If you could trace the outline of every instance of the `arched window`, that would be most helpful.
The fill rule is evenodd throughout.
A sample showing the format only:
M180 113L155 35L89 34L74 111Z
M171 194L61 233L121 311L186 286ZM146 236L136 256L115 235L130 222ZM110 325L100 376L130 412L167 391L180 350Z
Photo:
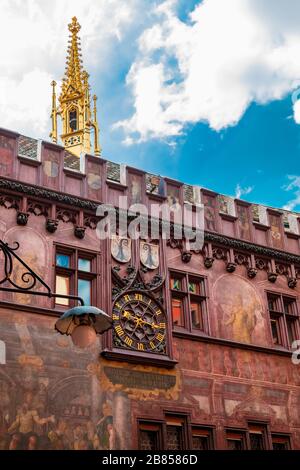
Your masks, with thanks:
M69 124L70 128L72 131L76 131L77 129L77 111L75 110L71 110L69 113Z

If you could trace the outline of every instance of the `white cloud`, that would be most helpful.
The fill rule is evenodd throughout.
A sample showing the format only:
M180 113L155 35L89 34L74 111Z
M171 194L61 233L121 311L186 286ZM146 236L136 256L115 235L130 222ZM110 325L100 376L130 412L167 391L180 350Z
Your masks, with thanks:
M128 0L124 2L117 0L0 0L1 15L0 20L0 112L1 116L0 126L10 128L26 134L46 138L50 127L51 79L60 80L64 72L68 33L67 26L73 16L77 16L82 28L80 32L84 64L87 69L91 66L96 66L100 69L106 65L108 51L112 41L121 39L125 29L136 19L138 0Z
M144 31L139 40L139 53L127 76L127 83L132 91L134 111L131 117L117 123L115 127L122 127L127 135L131 136L133 141L143 141L153 138L159 138L180 135L187 123L206 122L216 131L236 124L241 118L251 102L264 103L281 98L299 84L300 76L300 7L299 0L268 0L205 0L197 5L186 22L180 20L176 12L177 0L167 0L156 8L155 24ZM299 105L295 106L295 119L298 121Z
M300 176L292 175L288 175L287 178L289 179L290 183L284 186L283 185L283 189L287 191L291 191L294 193L294 197L283 207L283 209L292 211L293 210L298 207L300 207Z
M240 196L246 195L252 192L254 188L253 186L242 187L239 183L236 185L235 192L235 198L239 199L242 197Z

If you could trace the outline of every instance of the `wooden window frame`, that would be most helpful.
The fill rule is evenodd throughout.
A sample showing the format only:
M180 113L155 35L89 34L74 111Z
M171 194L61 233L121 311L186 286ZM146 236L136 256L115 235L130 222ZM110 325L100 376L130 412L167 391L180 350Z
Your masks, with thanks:
M198 430L198 432L206 432L208 435L208 449L206 450L215 450L215 444L214 446L215 440L215 429L211 426L202 425L198 424L193 424L193 422L190 426L191 430L191 450L194 450L192 441L194 434L195 431Z
M56 291L56 275L68 276L70 280L70 288L69 295L78 295L78 283L79 279L91 281L91 304L95 306L99 304L99 301L96 294L99 274L97 254L98 253L87 250L83 250L80 248L76 248L58 244L55 244L54 255L54 291ZM68 268L57 266L56 259L59 254L70 256L70 266ZM89 260L91 264L91 271L83 271L78 269L78 260L81 258ZM57 310L65 310L66 307L71 308L77 305L76 301L70 299L68 306L57 303L55 298L54 301L54 305Z
M288 322L291 322L293 331L292 332L293 337L293 341L300 337L299 320L299 312L297 300L297 297L292 296L281 293L270 291L266 291L267 298L267 302L270 322L271 337L273 341L273 336L271 324L272 320L276 320L278 327L278 334L280 341L279 345L273 342L273 346L292 350L289 338L288 326ZM285 307L286 303L292 304L292 312L286 312ZM272 298L275 303L275 309L270 309L270 301Z
M246 436L248 449L251 450L251 443L250 434L255 434L255 432L251 432L251 427L256 428L254 427L261 428L262 431L263 445L264 446L262 450L271 450L272 448L271 435L269 428L269 423L264 421L259 421L249 420L248 423L248 427Z
M241 436L242 448L241 450L245 450L249 449L249 443L247 437L247 429L230 428L226 428L225 431L225 438L226 444L227 444L228 444L228 440L229 440L227 436L231 434L231 435ZM226 446L227 451L228 450L230 450L227 445Z
M163 450L163 421L156 420L142 419L138 419L138 447L141 451L141 432L148 429L145 428L149 427L150 432L151 431L150 427L154 428L157 427L157 449L154 450ZM144 429L141 428L144 426Z
M165 414L165 418L163 426L163 434L164 446L165 444L164 450L168 450L166 446L167 446L167 426L181 427L181 437L180 450L184 450L188 449L190 440L190 434L188 428L188 417L186 413L175 413L167 411ZM182 424L176 426L176 422L181 422Z
M286 450L290 450L292 449L291 444L291 438L290 434L274 433L272 431L271 435L272 445L272 450L273 448L274 440L278 439L286 442L287 444L287 449L283 449Z
M137 418L137 436L138 448L141 449L141 433L143 426L146 428L156 427L158 434L158 439L157 441L158 445L156 450L167 450L167 426L172 425L176 426L176 422L180 422L181 432L181 450L185 451L188 450L193 450L192 438L195 431L208 433L208 450L215 450L215 427L207 424L191 423L190 420L190 412L171 411L167 410L163 412L163 419L153 419L146 417L141 417Z
M208 295L207 278L204 276L200 276L196 274L192 273L177 271L173 269L169 271L169 282L170 298L171 312L172 326L174 331L183 331L198 335L209 335L210 333L209 317L208 312ZM172 311L172 300L177 298L182 300L184 325L182 326L173 324ZM191 305L194 303L199 303L201 311L201 319L203 327L202 329L193 327L193 324L191 310ZM196 294L189 291L189 284L193 282L198 282L203 290L200 294ZM181 280L181 290L171 289L171 279L175 279L173 278Z

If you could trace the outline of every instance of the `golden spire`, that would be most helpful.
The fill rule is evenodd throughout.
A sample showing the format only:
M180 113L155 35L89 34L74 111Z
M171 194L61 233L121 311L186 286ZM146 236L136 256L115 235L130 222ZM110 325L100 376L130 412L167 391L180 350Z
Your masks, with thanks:
M68 91L71 86L74 92L82 92L83 78L82 59L80 41L78 34L81 28L78 22L76 17L73 17L71 22L68 26L70 33L69 45L67 51L67 56L65 74L62 85L62 95L68 92Z
M80 39L78 35L81 28L76 17L72 17L72 22L67 26L70 32L69 45L67 51L67 57L65 75L62 81L61 93L59 97L59 110L56 106L55 82L51 83L53 88L52 97L52 131L49 135L56 144L57 140L57 115L60 114L62 121L62 132L61 137L64 147L79 157L81 153L91 153L91 147L90 136L92 128L94 131L94 154L100 156L99 137L99 128L97 119L96 104L96 97L94 97L94 108L92 113L91 107L90 88L88 80L89 76L87 72L83 69L81 55Z

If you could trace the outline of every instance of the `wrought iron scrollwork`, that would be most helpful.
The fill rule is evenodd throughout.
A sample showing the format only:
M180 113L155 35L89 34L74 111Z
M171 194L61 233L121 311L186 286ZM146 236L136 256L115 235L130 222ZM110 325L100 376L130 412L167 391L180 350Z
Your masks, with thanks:
M3 291L17 293L27 293L33 295L45 296L49 298L57 297L62 298L66 298L80 302L81 305L85 305L83 299L77 296L59 294L52 291L45 281L15 252L19 249L19 243L15 242L11 246L7 243L0 240L0 256L3 255L3 276L0 280L0 291ZM24 269L19 280L14 277L15 262L19 263ZM38 288L42 286L44 291L34 290L34 288Z
M49 293L52 292L50 288L37 273L34 272L26 263L26 262L19 257L16 252L19 248L19 243L15 241L13 246L10 246L6 243L0 240L0 252L2 252L4 256L4 275L0 282L0 286L7 282L14 287L10 288L4 288L5 290L9 290L16 289L27 292L36 287L38 281L41 283ZM16 279L13 279L14 260L16 260L26 269L20 276L20 280L23 284L21 286Z

